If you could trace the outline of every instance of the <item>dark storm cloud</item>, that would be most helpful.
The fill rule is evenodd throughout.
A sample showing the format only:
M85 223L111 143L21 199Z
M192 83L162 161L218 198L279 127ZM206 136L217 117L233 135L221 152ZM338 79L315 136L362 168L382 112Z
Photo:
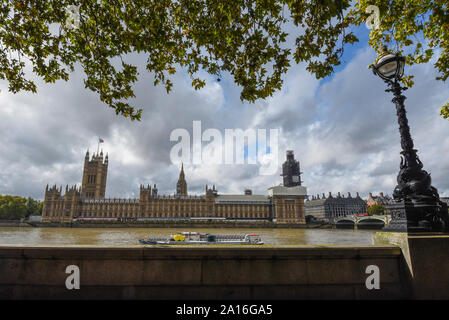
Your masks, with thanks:
M390 175L399 170L399 165L400 161L399 155L397 161L392 160L384 161L378 166L372 170L370 171L370 175L374 177L379 177L385 175Z

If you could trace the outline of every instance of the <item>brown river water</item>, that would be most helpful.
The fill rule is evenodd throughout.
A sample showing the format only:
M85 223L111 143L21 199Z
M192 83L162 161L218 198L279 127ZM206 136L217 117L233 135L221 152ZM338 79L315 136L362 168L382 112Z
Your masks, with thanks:
M138 239L148 236L162 237L184 231L197 231L202 233L221 234L235 234L256 233L260 235L265 244L274 245L367 245L373 244L373 235L375 231L359 230L313 229L265 229L223 228L106 228L31 228L9 227L0 227L0 244L51 245L110 245L114 246L127 245L138 245Z

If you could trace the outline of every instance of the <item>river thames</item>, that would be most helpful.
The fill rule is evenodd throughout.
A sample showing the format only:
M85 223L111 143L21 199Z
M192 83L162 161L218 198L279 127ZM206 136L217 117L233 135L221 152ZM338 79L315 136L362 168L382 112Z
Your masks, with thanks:
M137 245L139 239L149 236L162 237L184 231L197 231L202 233L221 234L235 234L256 233L260 235L265 244L272 245L369 245L373 244L373 235L375 231L359 230L313 229L283 229L279 228L273 229L259 229L253 228L249 229L239 228L31 228L9 227L0 227L0 244L51 245L110 245L114 246L129 245Z

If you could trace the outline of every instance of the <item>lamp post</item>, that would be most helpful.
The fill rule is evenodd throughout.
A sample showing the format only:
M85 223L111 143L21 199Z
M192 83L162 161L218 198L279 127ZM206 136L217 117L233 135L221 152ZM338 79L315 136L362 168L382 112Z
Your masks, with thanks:
M385 46L373 66L373 72L388 84L389 88L385 91L393 93L394 97L392 100L396 107L402 148L401 155L400 171L397 177L397 185L394 190L393 195L395 203L387 209L392 218L390 224L383 229L393 231L417 232L428 231L445 231L449 229L449 221L447 205L440 200L437 189L431 186L431 179L430 174L423 170L423 165L418 156L412 140L409 127L404 104L405 96L401 93L408 88L400 86L400 81L404 72L405 58L397 54L393 54L387 51Z

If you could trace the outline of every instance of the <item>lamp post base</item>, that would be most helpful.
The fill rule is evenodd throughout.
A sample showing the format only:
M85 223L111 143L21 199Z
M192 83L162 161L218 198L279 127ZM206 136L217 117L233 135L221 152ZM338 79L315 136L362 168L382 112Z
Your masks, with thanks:
M387 206L387 214L391 215L391 220L389 224L381 230L383 231L402 232L409 232L413 233L424 232L438 232L447 231L449 226L448 211L447 205L442 202L437 202L434 204L426 204L414 203L410 201L401 201Z

